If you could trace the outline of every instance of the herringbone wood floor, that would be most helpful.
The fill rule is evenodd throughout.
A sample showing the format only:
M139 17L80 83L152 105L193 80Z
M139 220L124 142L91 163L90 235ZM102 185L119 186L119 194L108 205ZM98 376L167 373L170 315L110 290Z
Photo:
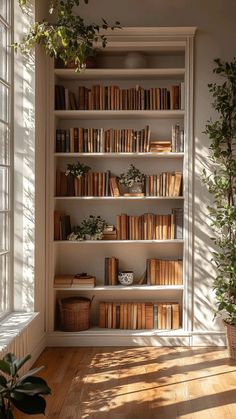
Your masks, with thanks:
M96 419L170 419L174 418L195 419L236 419L236 361L230 361L226 350L221 348L190 348L186 347L170 348L139 347L135 348L114 348L102 347L100 348L49 348L44 351L37 362L37 365L46 365L41 374L47 380L53 391L53 395L47 397L46 418L72 419L87 418ZM25 418L29 416L16 414L16 419ZM46 416L33 416L38 419L42 419Z

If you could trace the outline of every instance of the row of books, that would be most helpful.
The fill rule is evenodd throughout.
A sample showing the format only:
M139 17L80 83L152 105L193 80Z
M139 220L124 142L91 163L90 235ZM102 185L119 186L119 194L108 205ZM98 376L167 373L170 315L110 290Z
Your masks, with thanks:
M83 152L87 153L122 152L150 152L150 129L148 125L140 130L135 130L130 128L126 129L114 129L94 128L80 128L58 129L56 131L56 152L77 152L81 153Z
M99 303L99 328L124 329L136 330L139 329L180 329L180 308L178 303L144 302L130 302L126 301L120 302L115 301L111 302L104 301Z
M148 285L183 285L183 260L178 260L156 259L147 259L147 275L146 279Z
M105 85L94 85L90 88L83 86L79 86L78 97L78 101L75 94L75 93L61 85L55 85L55 109L58 110L139 110L173 110L184 109L184 83L173 85L169 87L154 87L146 89L138 85L127 89L123 89L115 85L103 86Z
M106 232L103 237L103 239L108 240L107 236L111 233L111 240L166 240L183 239L183 208L172 208L172 214L162 214L164 215L150 213L146 213L139 216L135 216L124 214L117 215L116 218L117 223L116 228L110 232ZM72 231L71 226L70 216L65 213L66 212L56 210L54 213L54 240L67 240Z
M111 196L118 197L123 195L126 196L130 196L133 194L126 193L121 190L117 177L111 175L109 170L105 172L89 172L80 178L75 177L72 175L66 175L65 172L57 171L56 174L56 196L79 196L77 197L90 196L106 197ZM136 194L142 196L153 196L176 197L181 196L182 192L182 172L164 172L159 175L147 175L143 187L144 193Z
M172 208L172 214L166 214L162 215L158 214L148 213L138 216L128 215L124 213L117 216L116 226L117 232L117 240L162 240L183 239L183 208Z
M177 124L172 126L172 135L171 140L166 140L150 139L150 128L147 124L142 130L135 130L130 128L126 129L117 129L91 128L73 127L66 129L56 129L56 152L70 153L118 153L159 152L184 152L184 131L179 128L181 127Z

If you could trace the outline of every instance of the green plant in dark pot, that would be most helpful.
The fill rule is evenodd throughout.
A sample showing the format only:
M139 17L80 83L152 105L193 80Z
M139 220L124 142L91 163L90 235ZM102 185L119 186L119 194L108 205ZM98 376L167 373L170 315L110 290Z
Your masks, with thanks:
M50 56L61 60L66 65L73 62L78 72L86 66L86 59L94 55L96 51L96 44L100 41L103 48L107 45L107 39L101 30L112 29L119 27L119 22L115 22L113 26L109 25L106 20L102 18L101 24L87 24L81 16L74 14L74 6L79 6L81 0L51 0L50 3L49 13L52 17L52 21L44 20L40 22L34 22L30 27L27 33L23 38L21 42L14 44L15 49L25 53L29 52L37 45L42 46L46 53ZM27 3L27 0L18 0L23 11ZM83 0L86 5L89 0Z
M213 285L217 301L217 309L215 314L223 315L224 322L230 325L236 325L236 62L235 58L232 62L224 62L217 58L214 71L217 75L221 76L223 80L221 84L213 83L209 84L209 90L213 98L213 108L217 111L219 116L216 121L208 121L205 132L211 141L210 148L210 159L213 165L213 171L209 174L204 170L203 176L204 181L213 197L213 202L209 209L209 213L211 220L211 225L215 234L213 239L216 246L216 250L213 254L213 259L217 269L217 274L214 280Z
M52 393L46 382L41 378L33 375L43 368L42 367L36 368L28 372L20 377L18 373L21 368L32 356L28 355L18 360L13 353L7 353L0 361L0 371L4 374L0 374L0 419L10 419L14 418L14 410L15 408L28 415L45 414L46 402L43 396Z

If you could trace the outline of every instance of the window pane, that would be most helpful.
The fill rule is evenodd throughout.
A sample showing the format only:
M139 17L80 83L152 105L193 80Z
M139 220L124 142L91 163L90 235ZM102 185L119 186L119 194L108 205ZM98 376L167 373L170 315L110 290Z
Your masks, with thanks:
M1 213L0 214L0 253L9 250L9 214Z
M0 165L3 164L9 164L10 161L9 156L9 150L10 140L9 133L10 135L9 129L6 125L0 122Z
M0 167L0 210L8 210L9 208L9 169L5 167Z
M5 80L7 80L7 44L8 46L7 37L7 30L0 22L0 77Z
M0 270L1 274L0 279L0 290L1 288L0 297L0 318L6 312L9 310L10 294L9 268L10 270L9 261L9 256L8 254L6 255L1 255L0 258Z
M0 84L0 119L1 119L7 122L9 121L9 89L1 83Z
M10 0L0 0L0 14L5 20L9 22L9 6Z

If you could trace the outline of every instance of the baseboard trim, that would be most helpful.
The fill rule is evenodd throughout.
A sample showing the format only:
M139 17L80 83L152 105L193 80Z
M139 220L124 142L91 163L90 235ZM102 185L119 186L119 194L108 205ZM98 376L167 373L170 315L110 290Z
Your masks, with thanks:
M115 335L109 336L108 335L94 336L68 332L69 333L53 332L46 334L46 346L52 347L55 346L63 347L76 346L81 347L88 346L86 347L101 346L154 346L152 347L166 346L226 346L225 332L205 331L207 332L193 332L172 336L124 336L120 335L116 336Z

